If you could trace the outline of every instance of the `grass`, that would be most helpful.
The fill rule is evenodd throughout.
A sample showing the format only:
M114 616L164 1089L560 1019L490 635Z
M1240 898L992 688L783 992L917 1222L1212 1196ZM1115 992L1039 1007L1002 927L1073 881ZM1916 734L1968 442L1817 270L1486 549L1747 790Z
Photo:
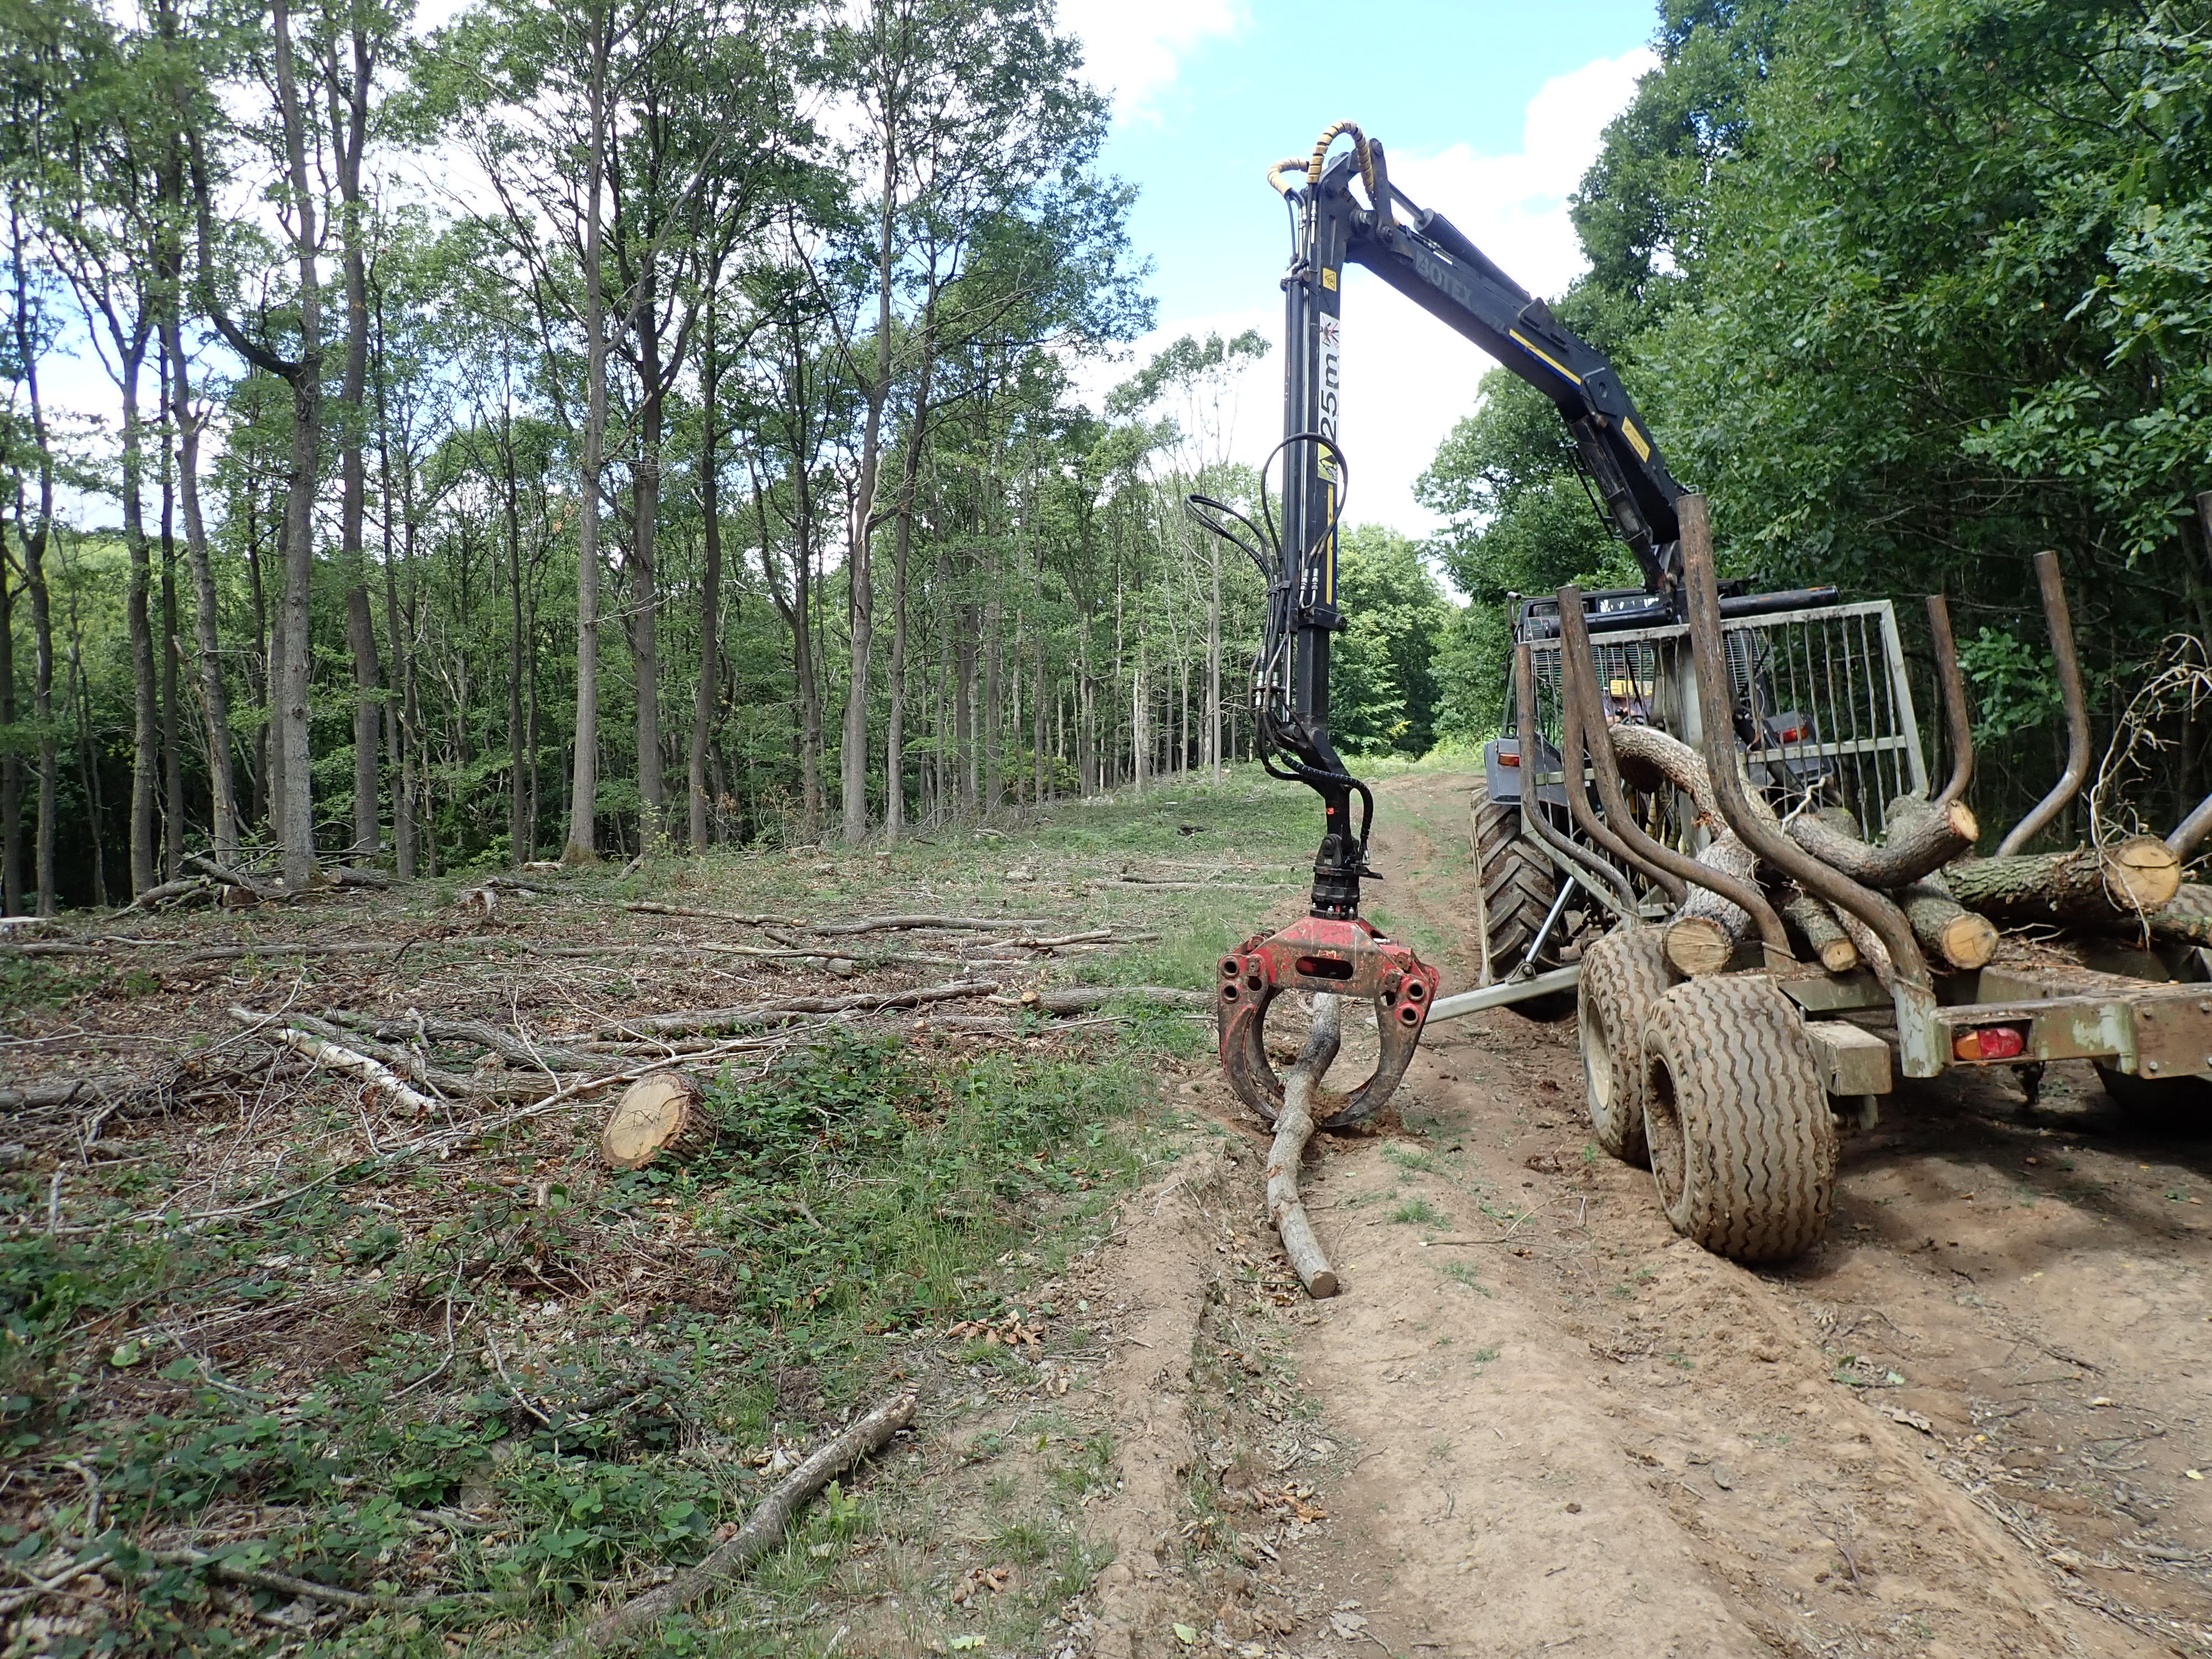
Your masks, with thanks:
M357 1090L319 1078L264 1119L253 1085L183 1098L127 1160L64 1172L64 1219L84 1232L42 1231L51 1170L27 1164L0 1176L0 1438L16 1477L0 1506L0 1560L48 1577L67 1565L64 1538L114 1551L134 1589L73 1651L277 1653L303 1638L254 1616L285 1605L137 1555L145 1539L218 1546L258 1565L345 1589L436 1598L318 1626L315 1654L420 1656L544 1642L608 1587L688 1565L756 1502L775 1467L860 1402L916 1382L938 1391L929 1462L896 1455L807 1510L782 1548L657 1650L730 1655L823 1653L839 1622L828 1610L896 1585L925 1646L957 1630L1017 1652L1103 1565L1074 1524L1084 1498L1114 1485L1114 1443L1050 1420L1019 1432L960 1415L997 1380L1035 1375L1006 1345L941 1340L949 1323L1021 1310L1062 1351L1079 1345L1079 1308L1053 1306L1047 1286L1095 1232L1090 1219L1138 1181L1171 1117L1153 1097L1152 1057L1208 1047L1207 1022L1142 1004L1112 1006L1073 1046L968 1048L851 1031L790 1050L764 1073L724 1073L708 1091L718 1141L690 1164L613 1175L592 1153L596 1112L521 1124L438 1162L382 1163L359 1150ZM1013 838L947 830L893 848L748 851L559 874L556 899L502 898L501 921L535 906L646 899L719 910L933 911L1048 917L1143 938L1048 963L1047 974L1103 984L1210 987L1221 949L1297 914L1320 818L1309 793L1243 773L1224 784L1172 783L1135 802L1054 807ZM154 972L33 961L0 963L0 1020L100 1024L101 1005L132 999L135 1024L177 998ZM268 1004L360 994L276 950L238 962L222 996ZM616 951L592 981L605 1006L726 1000ZM1018 1569L1013 1586L947 1613L946 1531ZM453 877L371 900L388 925L447 920L464 883ZM486 959L426 941L410 971L463 983ZM124 1218L281 1200L191 1229L123 1224ZM939 1514L934 1491L967 1457L979 1515ZM214 924L276 942L313 921L283 912ZM239 1145L293 1150L229 1171L216 1203L202 1178ZM1234 884L1189 889L1109 886L1124 871Z
M1424 1199L1416 1198L1401 1203L1390 1213L1389 1219L1395 1224L1441 1227L1449 1225L1449 1218Z

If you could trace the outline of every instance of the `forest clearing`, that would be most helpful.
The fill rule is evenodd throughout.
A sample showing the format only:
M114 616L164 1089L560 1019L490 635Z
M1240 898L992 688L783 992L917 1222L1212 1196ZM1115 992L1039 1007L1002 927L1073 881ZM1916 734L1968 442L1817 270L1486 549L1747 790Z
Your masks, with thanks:
M811 1447L881 1399L914 1396L912 1428L802 1511L768 1556L639 1650L738 1654L1267 1655L1608 1653L2138 1654L2210 1652L2203 1379L2212 1175L2198 1151L2130 1131L2083 1066L2056 1067L2031 1109L2006 1075L1916 1090L1847 1146L1832 1237L1796 1262L1748 1272L1674 1237L1644 1178L1589 1143L1571 1039L1503 1011L1433 1032L1383 1121L1316 1148L1307 1195L1345 1290L1310 1303L1279 1252L1261 1201L1266 1134L1213 1068L1204 996L1217 949L1291 898L1306 815L1261 779L1062 811L1031 831L843 854L822 849L380 890L37 933L10 945L10 1337L9 1630L25 1653L106 1646L369 1654L529 1651L707 1553ZM1390 925L1445 965L1447 989L1471 977L1465 775L1420 769L1386 781ZM623 1174L598 1146L617 1079L653 1064L710 1078L711 1146ZM388 1058L433 1097L427 1112L278 1041L288 1023ZM493 1058L483 1027L518 1036L544 1066ZM831 932L843 916L961 924Z

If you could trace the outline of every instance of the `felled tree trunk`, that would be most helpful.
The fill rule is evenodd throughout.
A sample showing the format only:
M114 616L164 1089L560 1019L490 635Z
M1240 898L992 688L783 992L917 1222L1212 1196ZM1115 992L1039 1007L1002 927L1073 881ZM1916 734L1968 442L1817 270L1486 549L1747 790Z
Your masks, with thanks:
M1312 1297L1322 1300L1338 1295L1340 1283L1312 1230L1298 1190L1298 1172L1304 1149L1315 1129L1314 1097L1321 1079L1339 1052L1342 1008L1336 995L1316 995L1309 1036L1285 1083L1285 1103L1277 1117L1267 1171L1267 1199L1269 1213L1283 1242L1286 1255Z
M1662 947L1669 962L1686 976L1696 976L1724 971L1736 945L1749 934L1753 920L1745 909L1717 892L1694 885L1665 930ZM1717 837L1695 860L1699 866L1747 881L1756 880L1758 864L1756 854L1730 832Z
M2156 837L2140 835L2106 848L2083 848L2056 854L2028 854L1962 861L1945 872L1953 897L2002 927L2075 924L2105 927L2142 921L2163 909L2179 890L2181 862L2178 855Z
M1800 891L1780 908L1785 922L1800 939L1808 953L1832 974L1850 973L1861 965L1860 952L1831 908L1815 896Z
M1956 969L1966 971L1983 968L1994 956L1999 937L1997 928L1986 918L1959 903L1940 876L1931 875L1908 886L1897 896L1919 943L1930 956Z
M1939 807L1912 796L1891 805L1886 836L1880 843L1870 843L1843 830L1823 815L1802 812L1788 822L1787 831L1798 845L1842 873L1864 884L1883 889L1903 888L1962 856L1972 848L1978 832L1975 817L1962 801L1954 801Z

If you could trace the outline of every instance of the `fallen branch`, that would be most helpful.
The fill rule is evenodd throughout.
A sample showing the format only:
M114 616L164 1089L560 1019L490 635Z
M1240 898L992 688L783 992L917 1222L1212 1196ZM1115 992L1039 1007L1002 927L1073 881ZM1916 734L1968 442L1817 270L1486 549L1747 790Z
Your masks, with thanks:
M278 888L268 886L241 872L222 866L203 855L188 854L183 860L186 865L204 873L222 884L238 888L264 902L278 902L293 896Z
M627 1034L691 1035L733 1030L750 1026L771 1024L795 1015L871 1012L886 1008L915 1006L933 1002L990 996L1001 988L997 981L976 980L900 991L861 993L836 997L807 997L749 1006L680 1012L611 1022L599 1028L599 1034L617 1036Z
M1331 1298L1340 1291L1340 1283L1314 1233L1299 1194L1297 1170L1316 1126L1313 1109L1315 1091L1340 1050L1342 1007L1337 995L1322 994L1315 995L1309 1036L1285 1080L1284 1102L1277 1118L1267 1170L1267 1198L1269 1215L1282 1239L1285 1253L1309 1293L1316 1299Z
M1018 996L995 995L992 1000L1002 1006L1020 1006L1053 1014L1086 1012L1115 1002L1130 1002L1209 1011L1214 1006L1214 998L1208 993L1154 986L1099 986L1096 987L1048 987L1024 992Z
M763 1500L737 1533L696 1565L604 1614L549 1650L546 1659L576 1659L606 1648L674 1614L738 1574L778 1543L798 1510L848 1465L878 1451L913 1419L915 1396L906 1394L879 1406L811 1455Z
M349 1074L387 1093L412 1111L423 1115L436 1111L436 1103L415 1090L382 1062L324 1038L288 1025L278 1027L270 1033L273 1039L332 1069ZM264 1022L265 1016L234 1005L228 1010L233 1018L250 1026Z
M513 1065L542 1072L594 1070L601 1063L598 1057L563 1048L535 1045L515 1031L476 1021L422 1018L395 1021L343 1011L325 1011L326 1017L386 1041L404 1041L416 1037L432 1042L467 1043L495 1053Z
M787 923L817 937L848 936L872 932L910 930L927 928L994 933L1037 929L1056 925L1049 919L991 919L928 915L893 915L825 923Z

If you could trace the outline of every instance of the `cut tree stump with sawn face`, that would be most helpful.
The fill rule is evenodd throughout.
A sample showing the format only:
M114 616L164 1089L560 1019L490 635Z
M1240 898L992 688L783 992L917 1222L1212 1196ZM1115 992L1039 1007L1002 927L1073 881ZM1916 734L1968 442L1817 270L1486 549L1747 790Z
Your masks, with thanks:
M608 1164L620 1170L636 1170L664 1155L679 1162L712 1146L717 1133L703 1107L702 1085L686 1073L666 1070L651 1073L631 1084L616 1104L601 1134L601 1152Z

